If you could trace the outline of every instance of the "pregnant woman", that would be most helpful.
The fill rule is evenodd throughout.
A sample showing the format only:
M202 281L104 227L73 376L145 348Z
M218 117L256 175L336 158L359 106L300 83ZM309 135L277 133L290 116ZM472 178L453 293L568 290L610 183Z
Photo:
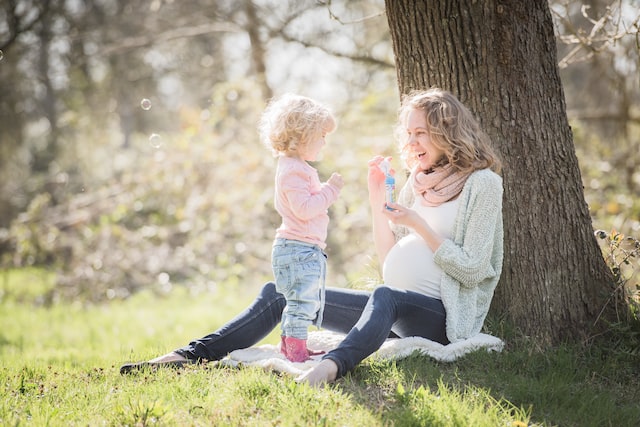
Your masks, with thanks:
M502 181L499 175L500 161L492 149L489 140L470 111L452 93L439 89L413 92L403 97L399 115L397 133L402 160L410 173L396 203L385 204L385 175L379 166L384 159L379 155L369 161L368 181L369 199L372 209L374 244L383 269L383 283L371 292L336 288L326 288L323 328L346 334L345 339L334 349L325 354L320 364L297 379L315 385L330 382L344 375L381 346L387 338L418 336L444 344L467 339L480 332L501 273L503 257ZM144 362L122 365L122 374L147 367L176 366L222 359L231 351L252 346L270 333L280 322L286 302L273 283L267 283L250 306L216 331L166 355Z

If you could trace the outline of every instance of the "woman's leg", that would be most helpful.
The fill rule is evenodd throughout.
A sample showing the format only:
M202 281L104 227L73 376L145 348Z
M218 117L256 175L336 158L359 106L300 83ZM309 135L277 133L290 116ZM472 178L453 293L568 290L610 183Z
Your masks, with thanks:
M265 337L279 324L286 301L282 294L277 293L274 284L270 282L264 285L260 293L250 306L233 319L211 334L191 342L186 346L174 351L190 360L220 360L230 352L235 350L249 347L255 344Z
M286 302L285 298L277 292L273 283L267 283L263 287L258 297L247 309L213 333L202 338L193 341L188 345L175 352L191 360L219 360L232 351L252 346L269 334L280 322ZM323 328L342 333L348 333L358 320L369 298L370 292L335 288L326 288Z
M336 332L347 334L359 320L367 303L371 294L369 291L354 290L339 288L327 288L325 297L324 314L322 324L322 328Z
M232 351L252 346L270 333L280 322L286 302L285 298L276 291L274 283L267 283L263 287L259 295L249 307L229 322L213 333L197 340L192 341L189 345L146 362L130 363L121 366L120 372L124 374L152 365L181 366L185 363L191 363L201 360L219 360ZM335 289L326 289L325 319L323 326L336 332L347 333L355 324L360 317L369 297L369 292Z
M338 347L326 354L323 358L333 361L338 368L337 377L343 376L365 358L377 350L391 334L399 337L418 336L442 343L447 344L445 325L446 313L441 301L418 293L381 286L373 291L358 321Z

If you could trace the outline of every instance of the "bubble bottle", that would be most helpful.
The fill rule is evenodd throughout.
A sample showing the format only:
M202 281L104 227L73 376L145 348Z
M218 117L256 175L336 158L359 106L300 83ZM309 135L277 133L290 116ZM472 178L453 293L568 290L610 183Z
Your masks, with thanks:
M395 203L395 179L391 172L391 166L388 160L384 159L379 165L380 170L385 174L385 195L386 209L393 210L389 205L389 203Z

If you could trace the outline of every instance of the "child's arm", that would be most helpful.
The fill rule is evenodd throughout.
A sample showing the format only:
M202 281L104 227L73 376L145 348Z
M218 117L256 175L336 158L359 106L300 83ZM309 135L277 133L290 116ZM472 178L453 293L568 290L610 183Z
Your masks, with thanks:
M343 179L332 176L329 182L322 184L320 192L312 195L310 190L311 182L310 177L302 171L290 171L286 178L281 181L281 191L285 194L291 208L297 217L303 220L307 220L325 212L329 207L333 203L337 200L341 187L339 184Z

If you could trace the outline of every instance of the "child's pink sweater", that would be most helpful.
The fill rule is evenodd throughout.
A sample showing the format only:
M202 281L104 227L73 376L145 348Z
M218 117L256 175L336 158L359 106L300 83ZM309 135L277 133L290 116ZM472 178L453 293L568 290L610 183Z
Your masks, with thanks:
M275 207L282 218L282 223L276 232L276 238L281 238L297 240L318 245L323 250L326 246L326 240L329 217L327 211L329 206L336 201L339 194L339 189L327 183L321 183L318 176L317 170L301 159L283 156L279 156L275 182Z

